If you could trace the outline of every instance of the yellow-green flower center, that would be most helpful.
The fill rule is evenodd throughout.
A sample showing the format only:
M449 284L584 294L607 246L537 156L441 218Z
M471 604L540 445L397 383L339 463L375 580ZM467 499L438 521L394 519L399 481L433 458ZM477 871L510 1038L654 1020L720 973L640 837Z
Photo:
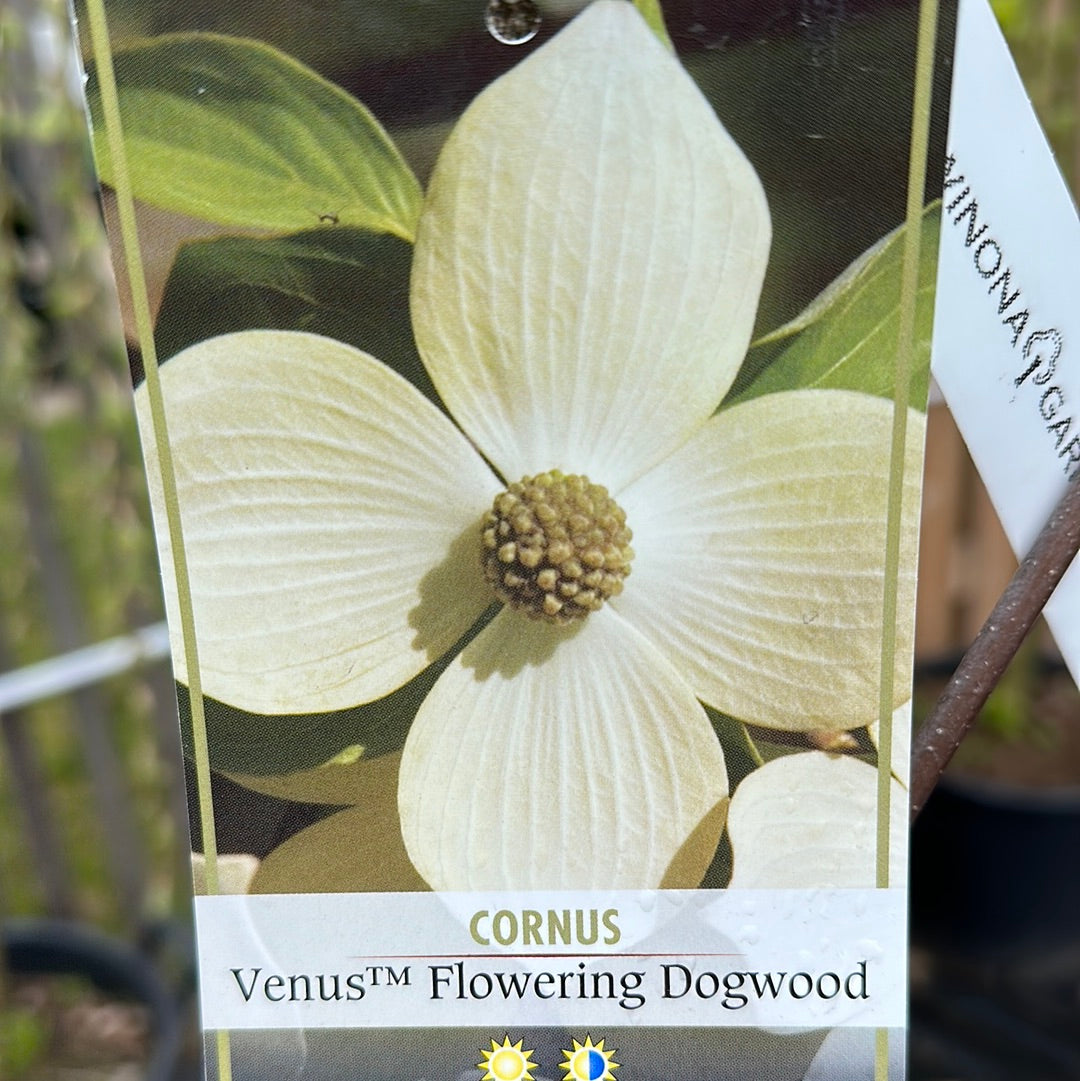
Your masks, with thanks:
M554 470L518 481L498 495L481 522L482 558L485 577L501 600L532 618L559 624L569 624L601 608L606 600L621 593L633 557L632 534L625 513L604 488L579 475L567 475Z

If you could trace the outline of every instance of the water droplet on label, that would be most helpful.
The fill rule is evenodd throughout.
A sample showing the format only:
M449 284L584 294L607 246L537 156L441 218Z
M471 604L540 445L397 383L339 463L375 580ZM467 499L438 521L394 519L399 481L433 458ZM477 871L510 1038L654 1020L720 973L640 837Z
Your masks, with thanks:
M857 948L860 954L870 959L877 959L884 955L885 951L881 943L874 939L862 939L857 944Z
M760 941L761 935L758 926L754 924L745 924L740 929L738 936L738 940L742 945L751 946L757 945Z
M485 23L492 36L501 43L513 45L523 44L531 40L539 30L542 17L534 0L489 0L485 13Z

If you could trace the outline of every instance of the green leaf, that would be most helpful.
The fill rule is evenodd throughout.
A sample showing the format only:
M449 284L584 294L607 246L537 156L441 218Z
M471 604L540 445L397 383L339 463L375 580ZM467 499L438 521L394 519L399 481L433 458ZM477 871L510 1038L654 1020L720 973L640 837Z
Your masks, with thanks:
M652 30L669 51L674 52L674 47L667 30L659 0L633 0L634 4Z
M723 750L731 788L734 789L743 778L761 765L763 761L753 740L742 722L710 706L702 704L721 744Z
M303 771L312 775L295 783L304 787L303 800L310 802L329 802L354 782L354 772L347 763L361 747L364 763L399 750L422 702L446 667L495 615L500 607L494 604L446 654L399 689L378 700L348 709L326 713L263 715L246 712L203 695L210 763L215 770L247 776L233 778L245 786L274 796L279 794L276 778ZM188 758L194 758L189 689L180 682L176 683L183 749ZM333 759L342 767L320 775L321 768L334 765ZM256 784L253 777L269 778ZM314 794L321 787L322 797Z
M189 243L181 248L167 282L154 334L160 356L169 357L198 341L221 334L255 328L309 331L361 348L400 373L437 403L437 397L415 348L408 309L408 293L411 247L397 238L330 226L281 238L227 237Z
M357 747L348 749L329 761L313 768L285 774L264 776L236 773L226 774L232 781L254 791L280 799L297 802L349 806L363 799L366 778L371 774L372 760L363 755L363 748Z
M237 709L204 696L204 704L211 765L218 770L249 776L233 778L246 786L268 794L279 795L272 781L257 786L250 778L261 776L273 778L308 770L314 773L349 747L363 746L366 760L400 748L421 702L456 651L452 651L394 693L367 705L329 713L262 716ZM190 758L193 754L188 687L177 683L184 748ZM333 771L321 777L329 783L326 792L349 780L347 770ZM308 793L303 797L309 802L324 802Z
M778 758L814 750L836 755L843 754L876 764L875 746L866 734L866 729L840 730L821 730L805 732L788 732L749 725L742 725L745 740L759 767Z
M365 765L364 769L355 773L354 805L301 831L272 851L262 862L250 888L250 893L280 893L422 891L428 888L410 862L402 840L397 808L397 780L400 755L389 755Z
M760 372L748 386L742 377L727 402L744 401L767 393L800 388L852 389L891 399L894 395L894 371L901 316L901 296L905 227L900 227L857 259L796 318L753 344L745 367L750 373ZM940 215L937 203L923 213L911 393L913 406L923 408L927 397Z
M791 319L853 260L905 219L914 66L912 59L918 19L917 5L863 4L857 18L833 19L819 9L810 26L800 21L799 6L743 3L727 4L695 4L693 39L705 46L687 50L684 63L734 139L753 164L767 193L773 224L773 246L757 324L759 336ZM930 145L935 148L927 190L940 189L947 110L935 110ZM934 100L948 100L949 65L937 65ZM675 31L674 7L669 7L669 22Z
M726 795L705 815L676 853L669 864L660 883L660 889L692 889L700 886L714 865L721 837L723 833L730 800Z
M167 35L116 54L115 62L130 178L136 198L153 205L223 225L260 230L295 231L325 220L413 239L422 196L419 184L381 126L358 101L308 68L270 46L254 41L207 34ZM107 183L115 183L115 167L109 150L97 79L91 70L88 89L99 173Z

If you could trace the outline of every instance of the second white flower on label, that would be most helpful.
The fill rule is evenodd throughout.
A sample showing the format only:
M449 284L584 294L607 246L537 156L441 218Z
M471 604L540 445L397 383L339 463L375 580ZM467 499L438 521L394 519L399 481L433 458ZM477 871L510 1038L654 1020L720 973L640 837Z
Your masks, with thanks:
M789 390L716 412L747 353L770 244L769 214L758 177L688 76L625 0L601 0L477 98L448 138L425 197L413 262L411 309L419 352L451 419L376 359L335 341L306 334L255 330L205 341L177 355L161 371L176 468L205 692L255 713L318 713L379 700L447 653L497 598L504 607L447 668L420 706L403 751L397 799L405 848L433 889L643 888L697 885L723 827L729 786L721 748L702 703L749 724L796 731L859 728L877 719L891 402L851 391ZM918 449L910 442L902 566L912 574ZM913 613L905 602L897 635L908 641Z

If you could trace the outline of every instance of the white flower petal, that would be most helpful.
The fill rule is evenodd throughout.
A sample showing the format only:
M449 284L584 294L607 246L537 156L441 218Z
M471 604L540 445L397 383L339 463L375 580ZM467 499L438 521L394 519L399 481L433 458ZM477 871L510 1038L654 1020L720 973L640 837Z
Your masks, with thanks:
M886 518L892 402L851 391L806 390L767 395L720 413L687 445L618 497L634 534L635 558L625 592L611 604L664 651L704 701L742 721L772 728L803 731L855 728L877 719L886 539ZM914 585L924 417L911 412L906 463L894 706L910 695L909 664L914 619Z
M732 798L727 827L733 850L733 874L729 888L872 888L876 885L877 835L877 772L872 766L851 757L809 752L780 757L759 768L742 781ZM890 886L904 884L907 849L906 791L893 779L891 783L892 813L890 821Z
M911 765L912 705L912 701L910 697L895 709L892 716L891 769L893 774L905 788L909 786ZM868 726L868 735L875 748L880 747L880 722L876 721Z
M348 707L380 697L404 683L452 645L491 600L479 570L477 522L499 488L492 474L452 424L405 381L368 355L329 339L307 334L253 331L211 339L182 352L162 367L161 376L179 495L204 691L232 705L260 713L316 712ZM146 449L178 678L187 680L155 447L148 440ZM149 432L149 400L144 386L136 393L140 420Z
M260 866L260 860L256 856L249 854L219 854L216 859L216 864L218 879L218 894L246 894ZM195 894L201 896L207 894L207 861L204 854L193 852L191 857L192 865L193 890Z
M431 181L416 241L411 308L419 347L440 394L457 420L509 482L552 468L587 473L594 481L615 489L676 448L709 416L733 380L748 345L767 257L771 226L760 181L698 90L628 2L599 0L556 37L477 97L451 134Z
M421 876L435 889L654 888L702 819L726 801L728 786L722 751L707 718L687 686L640 636L608 610L593 614L575 628L554 628L505 609L443 674L421 707L404 749L399 784L399 806L406 847ZM713 824L718 839L723 820L718 814Z

